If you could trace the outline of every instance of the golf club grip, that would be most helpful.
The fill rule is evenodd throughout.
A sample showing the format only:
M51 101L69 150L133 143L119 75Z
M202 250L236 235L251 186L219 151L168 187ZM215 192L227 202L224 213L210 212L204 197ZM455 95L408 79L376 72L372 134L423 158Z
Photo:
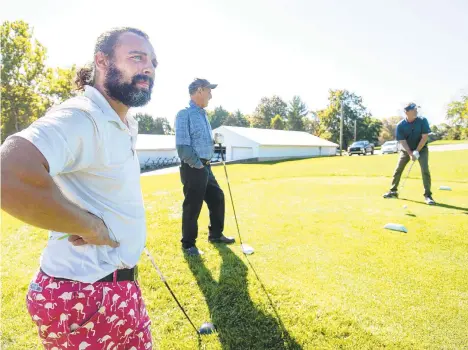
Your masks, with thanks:
M154 259L147 249L146 246L144 249L147 256L151 262L154 268L155 268L159 275L161 280L164 282L166 282L164 276L157 266L154 260Z

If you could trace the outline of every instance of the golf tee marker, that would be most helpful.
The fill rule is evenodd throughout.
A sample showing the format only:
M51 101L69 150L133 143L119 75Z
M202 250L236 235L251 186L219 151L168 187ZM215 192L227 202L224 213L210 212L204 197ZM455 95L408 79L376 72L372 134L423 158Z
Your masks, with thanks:
M407 233L408 232L407 228L403 225L395 223L389 223L384 226L385 229Z

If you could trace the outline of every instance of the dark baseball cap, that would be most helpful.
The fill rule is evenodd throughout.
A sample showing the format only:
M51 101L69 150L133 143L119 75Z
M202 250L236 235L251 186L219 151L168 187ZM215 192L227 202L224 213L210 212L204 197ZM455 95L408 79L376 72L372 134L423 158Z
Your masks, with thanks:
M208 80L204 79L196 78L189 86L189 91L190 95L191 95L196 92L197 89L200 88L207 88L214 89L219 85L217 84L211 84Z
M406 104L404 108L405 111L408 111L413 110L421 107L412 102L411 102L407 104Z

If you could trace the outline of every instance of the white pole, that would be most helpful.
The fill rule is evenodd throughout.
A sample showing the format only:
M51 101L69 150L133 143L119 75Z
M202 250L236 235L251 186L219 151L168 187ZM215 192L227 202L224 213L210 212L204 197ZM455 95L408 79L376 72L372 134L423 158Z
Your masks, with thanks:
M340 156L342 156L343 144L343 101L341 101L341 107L340 124Z

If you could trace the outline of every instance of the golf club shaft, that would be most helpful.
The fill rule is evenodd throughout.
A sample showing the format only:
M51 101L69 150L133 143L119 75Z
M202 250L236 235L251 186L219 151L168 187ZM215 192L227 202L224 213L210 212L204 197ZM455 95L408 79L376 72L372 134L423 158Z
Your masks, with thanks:
M409 176L413 166L415 162L416 161L413 161L410 166L408 170L407 175L405 178L401 187L401 189L403 189Z
M232 193L228 176L227 169L224 157L222 148L220 143L219 145L221 149L221 155L223 164L229 192L235 220L238 234L241 246L243 244L238 223L237 217L234 204Z
M171 289L166 280L164 276L156 264L153 257L152 256L149 252L147 248L145 247L144 249L147 256L158 273L160 277L160 278L165 285L175 301L187 319L198 335L200 335L199 331L198 330L193 323L184 309Z

